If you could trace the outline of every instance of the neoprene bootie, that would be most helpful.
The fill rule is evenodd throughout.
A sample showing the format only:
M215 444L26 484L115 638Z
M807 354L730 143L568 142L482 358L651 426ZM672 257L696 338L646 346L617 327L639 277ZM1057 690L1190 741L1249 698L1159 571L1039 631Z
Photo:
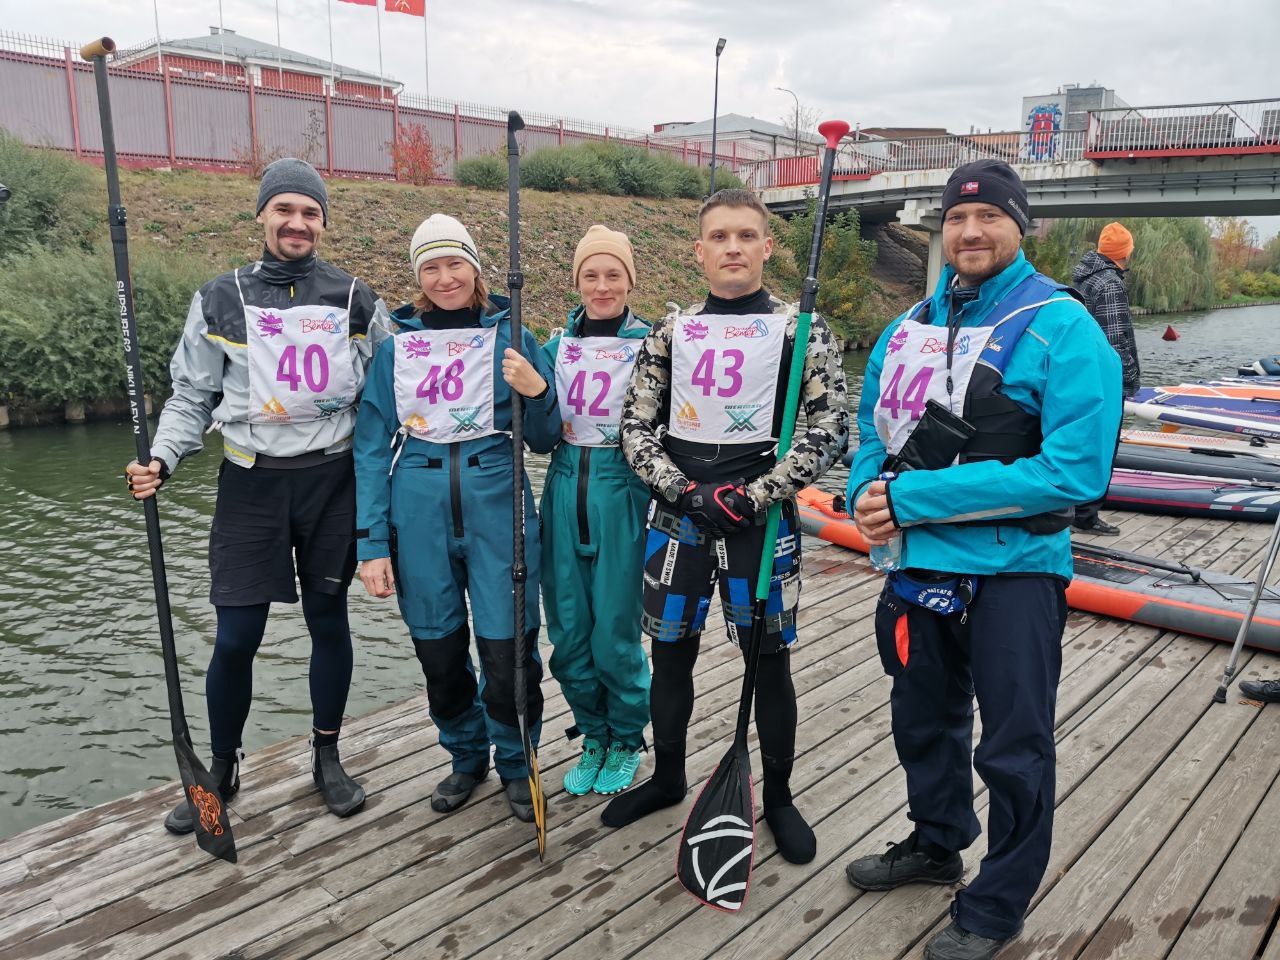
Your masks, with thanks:
M355 813L364 805L366 796L362 787L346 773L340 762L337 743L312 747L312 762L313 780L320 791L328 809L338 817L346 817Z
M478 783L486 778L488 771L487 767L476 774L456 771L451 773L436 786L431 799L431 806L434 811L440 813L452 812L462 806L470 796Z
M239 754L229 759L214 757L208 771L217 782L220 797L225 802L238 792L240 785L238 773L239 765ZM164 828L172 833L183 835L194 832L195 826L193 815L189 801L185 798L174 807L164 820Z

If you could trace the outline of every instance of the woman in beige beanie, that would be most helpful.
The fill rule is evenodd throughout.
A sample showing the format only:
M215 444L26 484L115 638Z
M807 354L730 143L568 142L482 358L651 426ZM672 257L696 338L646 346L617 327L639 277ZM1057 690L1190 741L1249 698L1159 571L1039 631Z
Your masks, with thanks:
M640 634L643 545L648 489L627 466L618 445L618 429L624 397L639 348L650 327L626 306L636 278L632 248L626 234L594 224L576 247L572 279L582 302L570 312L562 335L555 337L542 349L555 374L563 437L552 456L541 505L543 590L549 636L554 648L550 663L584 739L582 757L564 777L565 789L574 795L618 793L630 786L639 763L645 725L649 722L649 669Z

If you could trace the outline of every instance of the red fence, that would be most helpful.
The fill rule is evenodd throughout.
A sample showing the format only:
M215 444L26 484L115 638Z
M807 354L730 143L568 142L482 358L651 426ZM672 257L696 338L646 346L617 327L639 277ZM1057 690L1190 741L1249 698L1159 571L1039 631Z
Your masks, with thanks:
M419 127L427 132L440 162L438 181L451 183L457 161L494 152L504 147L507 109L408 96L383 101L266 88L243 76L224 80L169 75L112 67L110 72L117 150L123 162L141 166L188 166L215 169L254 169L279 156L299 156L332 176L396 178L394 153L403 130ZM92 69L67 47L1 35L0 56L0 125L26 142L91 158L102 156ZM700 143L650 137L646 133L525 112L527 126L521 137L524 150L592 141L614 142L672 156L690 165L707 166L711 152ZM719 151L718 164L735 171L760 153L733 142Z

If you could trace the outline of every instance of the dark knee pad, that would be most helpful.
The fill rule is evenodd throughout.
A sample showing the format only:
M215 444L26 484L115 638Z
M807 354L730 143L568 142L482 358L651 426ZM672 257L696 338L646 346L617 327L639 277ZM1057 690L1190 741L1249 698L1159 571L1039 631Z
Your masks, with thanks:
M428 701L432 712L443 721L462 715L474 701L477 685L474 673L468 667L469 630L464 626L458 630L439 639L425 639L413 638L415 653L420 662L426 681Z
M477 645L486 680L482 698L489 714L496 721L513 727L518 725L514 697L514 644L512 639L490 639L477 637ZM543 698L541 690L542 666L532 656L537 641L538 629L526 632L526 655L525 664L527 721L531 726L542 718Z

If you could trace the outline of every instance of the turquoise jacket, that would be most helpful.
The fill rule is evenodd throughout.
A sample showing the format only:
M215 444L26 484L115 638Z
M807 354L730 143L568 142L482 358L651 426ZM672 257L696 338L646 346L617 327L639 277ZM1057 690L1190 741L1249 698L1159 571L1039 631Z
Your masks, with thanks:
M1040 415L1043 440L1039 454L1007 464L991 461L960 464L934 471L909 471L889 484L893 511L903 530L903 566L958 573L1046 573L1070 579L1073 573L1069 530L1049 535L1033 534L1015 525L975 526L955 525L960 519L980 512L989 517L1023 517L1097 500L1108 485L1122 410L1120 360L1085 307L1065 292L1040 309L1018 343L1004 373L1003 392L1030 413ZM863 487L877 476L887 452L873 425L887 341L906 316L905 312L886 328L870 354L858 410L860 445L847 488L851 509ZM1020 251L1012 264L980 286L978 297L961 308L960 327L975 327L998 313L1004 295L1036 271ZM928 322L945 327L954 269L947 264L931 300Z
M361 399L354 439L358 530L357 555L360 560L389 557L392 465L396 476L412 475L416 482L459 483L445 471L415 471L410 469L436 459L451 464L454 457L463 462L478 459L485 466L512 461L511 424L511 390L500 373L503 353L510 343L509 301L506 297L490 294L491 312L481 316L480 326L498 328L494 357L494 425L498 433L453 444L438 444L409 435L397 436L400 425L396 409L394 386L395 351L393 338L386 339L375 355ZM553 375L532 332L524 327L522 352L548 384L548 391L538 399L523 399L525 444L535 452L548 453L559 439L560 425ZM396 335L423 329L422 321L410 304L391 314ZM511 524L509 504L506 512L494 510L494 523ZM404 446L396 460L399 444Z
M591 448L589 469L592 475L598 474L613 477L635 477L623 457L620 446ZM564 330L552 337L542 348L547 364L551 368L553 378L562 336L578 336L585 317L585 309L580 305L568 313ZM580 458L578 454L579 448L567 443L560 442L552 455L552 466L576 475ZM644 340L651 326L628 307L625 318L617 335L622 338ZM643 482L635 478L638 484Z

